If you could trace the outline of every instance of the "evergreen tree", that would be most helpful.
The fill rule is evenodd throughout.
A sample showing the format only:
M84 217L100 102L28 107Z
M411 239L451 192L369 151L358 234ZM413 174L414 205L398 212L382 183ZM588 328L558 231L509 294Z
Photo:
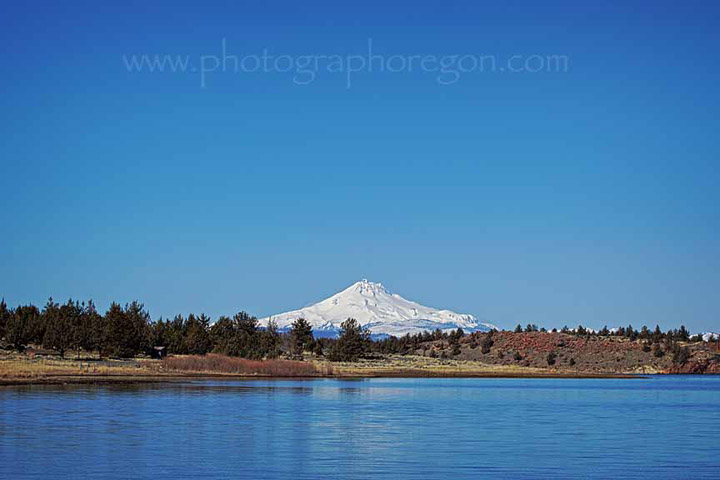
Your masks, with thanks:
M7 307L7 304L3 298L0 302L0 340L6 337L6 330L9 319L12 313Z
M30 342L32 325L37 324L40 316L40 311L33 305L21 306L14 309L7 321L6 330L6 338L8 342L12 344L16 350L23 351L26 345Z
M639 337L644 340L646 340L650 338L651 336L651 334L647 326L645 325L643 325L640 332Z
M518 324L515 329L514 332L515 333L522 333L523 331L522 325Z
M133 357L146 349L148 337L149 315L144 309L143 305L136 301L128 305L124 309L114 302L106 314L106 319L109 332L108 335L108 342L113 355L123 358Z
M149 328L149 341L150 347L168 347L170 338L169 337L169 330L168 323L165 322L162 317L151 324Z
M627 337L633 342L637 339L638 335L637 331L635 330L634 329L632 325L628 325L628 326L625 332Z
M33 312L38 314L33 314L28 317L27 330L26 334L27 336L27 343L32 344L39 345L43 344L45 333L47 328L48 318L36 307L32 305ZM57 307L57 304L53 304L52 297L47 301Z
M369 332L364 328L353 318L349 318L341 324L341 330L340 335L330 354L330 359L334 361L355 361L365 354L369 340Z
M678 340L683 341L688 341L690 337L690 333L689 332L684 325L681 325L681 326L678 332Z
M258 327L258 321L256 317L252 316L247 313L243 311L236 314L233 318L240 332L251 336L257 331Z
M302 356L303 352L310 349L314 340L311 324L303 318L299 318L293 322L290 332L292 353L296 355Z
M210 327L210 336L214 347L213 351L217 353L228 354L230 345L237 333L233 320L226 316L222 316Z
M186 327L186 342L187 352L190 354L203 355L211 351L212 347L211 338L209 332L209 325L210 319L202 313L199 318L192 314L189 314Z
M659 343L663 338L663 334L658 324L656 327L652 336L653 342L655 343Z
M89 315L92 319L92 323L93 337L92 342L100 357L107 355L110 349L109 335L110 330L106 316L101 314L95 310L95 307L93 303L92 310Z
M89 300L87 304L82 304L80 310L79 321L76 327L74 343L77 348L90 352L93 350L98 349L102 339L97 334L102 327L102 318L97 311L92 300Z
M187 323L182 315L176 315L173 320L166 323L167 332L168 352L176 354L187 354L188 352L186 337L186 329Z
M262 354L257 346L257 341L258 322L257 318L243 311L236 314L233 319L235 325L236 333L231 342L228 354L245 358L257 359L262 358Z
M270 320L269 319L267 327L264 331L260 332L260 340L259 350L256 350L255 354L256 358L275 358L279 356L280 352L280 346L281 340L276 321Z
M492 331L487 334L484 337L481 342L481 352L484 354L489 354L494 343L494 336Z
M77 335L77 327L80 322L80 317L81 309L79 304L70 300L65 304L60 306L49 299L42 313L46 325L43 343L43 347L54 349L63 357L66 351L74 346Z

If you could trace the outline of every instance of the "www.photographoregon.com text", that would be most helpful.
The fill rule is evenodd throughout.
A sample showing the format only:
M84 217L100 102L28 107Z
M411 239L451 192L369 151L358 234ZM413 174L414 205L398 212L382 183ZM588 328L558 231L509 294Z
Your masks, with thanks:
M570 56L563 54L523 54L501 55L479 54L391 54L379 53L371 38L367 39L365 51L361 54L308 54L296 55L275 53L272 49L264 48L258 53L238 55L230 50L227 39L223 38L220 43L219 53L203 54L198 56L178 54L127 54L122 56L123 65L129 73L165 73L198 75L200 88L208 88L212 76L219 74L284 74L290 76L293 84L308 85L316 81L320 75L333 75L341 77L346 88L350 89L357 74L420 74L427 75L440 85L451 85L460 81L463 75L482 73L509 73L514 74L567 73L570 68Z

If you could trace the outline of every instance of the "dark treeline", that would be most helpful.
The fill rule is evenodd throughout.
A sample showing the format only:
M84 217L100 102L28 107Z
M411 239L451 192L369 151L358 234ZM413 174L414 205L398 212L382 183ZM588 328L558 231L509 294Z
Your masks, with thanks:
M344 322L338 339L315 339L310 324L302 318L295 321L289 332L281 333L272 321L267 327L260 327L258 319L242 311L232 317L222 316L213 324L208 316L191 314L186 317L179 315L171 320L160 319L153 322L142 304L135 302L122 306L114 302L104 314L99 313L92 301L80 302L69 300L64 304L56 304L51 297L42 309L30 304L9 309L4 300L0 302L0 341L21 352L31 344L54 350L63 356L69 351L96 352L100 355L126 358L150 352L154 347L166 347L169 353L203 355L211 352L251 359L277 358L282 355L300 359L306 351L338 361L352 361L366 355L372 350L368 331L351 318Z
M139 302L128 303L124 308L114 302L103 316L97 311L92 301L80 302L69 300L64 304L55 303L51 297L42 309L32 305L19 306L14 309L9 309L4 301L0 301L0 338L19 351L24 350L27 345L41 345L46 348L55 350L64 356L67 351L73 350L96 351L102 354L123 357L129 357L148 349L150 317Z
M702 340L701 335L692 335L683 324L679 329L671 329L664 333L657 324L655 329L651 330L646 326L642 326L640 330L636 330L632 325L611 330L606 326L599 330L590 329L580 325L576 328L572 329L565 325L559 332L578 336L597 337L622 337L630 339L632 341L640 340L652 343L659 343L667 340L688 342L689 341L697 342ZM515 333L530 332L547 332L546 328L539 328L534 324L529 324L524 328L518 324L514 331ZM551 332L558 332L558 329L552 329Z
M272 321L267 327L260 327L257 318L244 312L238 313L232 317L222 316L213 324L208 316L191 314L186 317L179 315L172 319L152 321L149 314L138 301L122 306L114 302L104 314L99 313L92 301L80 302L69 300L63 304L55 303L51 297L42 309L31 304L9 309L4 300L0 302L0 340L6 345L21 351L29 345L37 345L54 350L63 356L69 351L97 352L101 356L128 357L150 352L153 347L166 347L168 353L204 355L211 352L251 359L276 358L280 356L299 358L308 352L337 361L353 361L366 356L389 354L407 354L422 348L427 342L441 341L450 347L450 354L460 354L460 340L465 334L462 330L425 332L401 337L389 337L373 341L368 331L352 318L343 322L339 338L314 338L310 324L303 319L298 319L289 331L282 333ZM657 325L653 331L644 326L638 331L630 325L611 331L606 327L597 331L580 326L572 330L565 326L560 332L572 335L590 337L622 337L641 342L645 351L661 356L669 351L675 356L685 355L676 342L702 341L699 335L692 336L684 326L664 333ZM486 335L470 335L472 349L480 346L483 352L489 352L493 342L492 332ZM524 328L518 325L514 332L547 332L530 323ZM436 354L431 348L430 355Z

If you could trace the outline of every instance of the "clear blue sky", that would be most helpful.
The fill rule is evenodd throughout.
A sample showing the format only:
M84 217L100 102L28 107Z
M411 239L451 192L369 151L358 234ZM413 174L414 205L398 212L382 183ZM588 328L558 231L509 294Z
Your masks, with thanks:
M243 309L261 317L320 300L364 276L420 303L474 314L504 327L531 322L549 327L582 324L687 326L692 330L720 330L720 219L718 102L720 3L711 1L483 2L220 2L61 2L13 1L0 6L0 131L2 135L0 183L0 294L11 304L92 297L102 309L111 301L143 300L154 318L193 311L217 316ZM322 73L309 85L296 85L292 73L211 73L201 89L198 72L129 72L122 55L142 54L218 55L223 37L231 54L362 55L371 37L375 51L387 55L495 55L501 60L513 55L568 55L568 72L471 72L447 86L427 72L361 72L348 89L343 75Z

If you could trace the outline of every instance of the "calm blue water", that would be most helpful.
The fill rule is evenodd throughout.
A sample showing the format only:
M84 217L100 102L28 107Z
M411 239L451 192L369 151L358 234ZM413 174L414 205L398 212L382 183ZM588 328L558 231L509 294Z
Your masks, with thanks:
M666 377L631 380L507 379L403 379L203 382L150 386L0 388L0 478L177 479L189 478L322 479L607 478L720 478L720 377Z

